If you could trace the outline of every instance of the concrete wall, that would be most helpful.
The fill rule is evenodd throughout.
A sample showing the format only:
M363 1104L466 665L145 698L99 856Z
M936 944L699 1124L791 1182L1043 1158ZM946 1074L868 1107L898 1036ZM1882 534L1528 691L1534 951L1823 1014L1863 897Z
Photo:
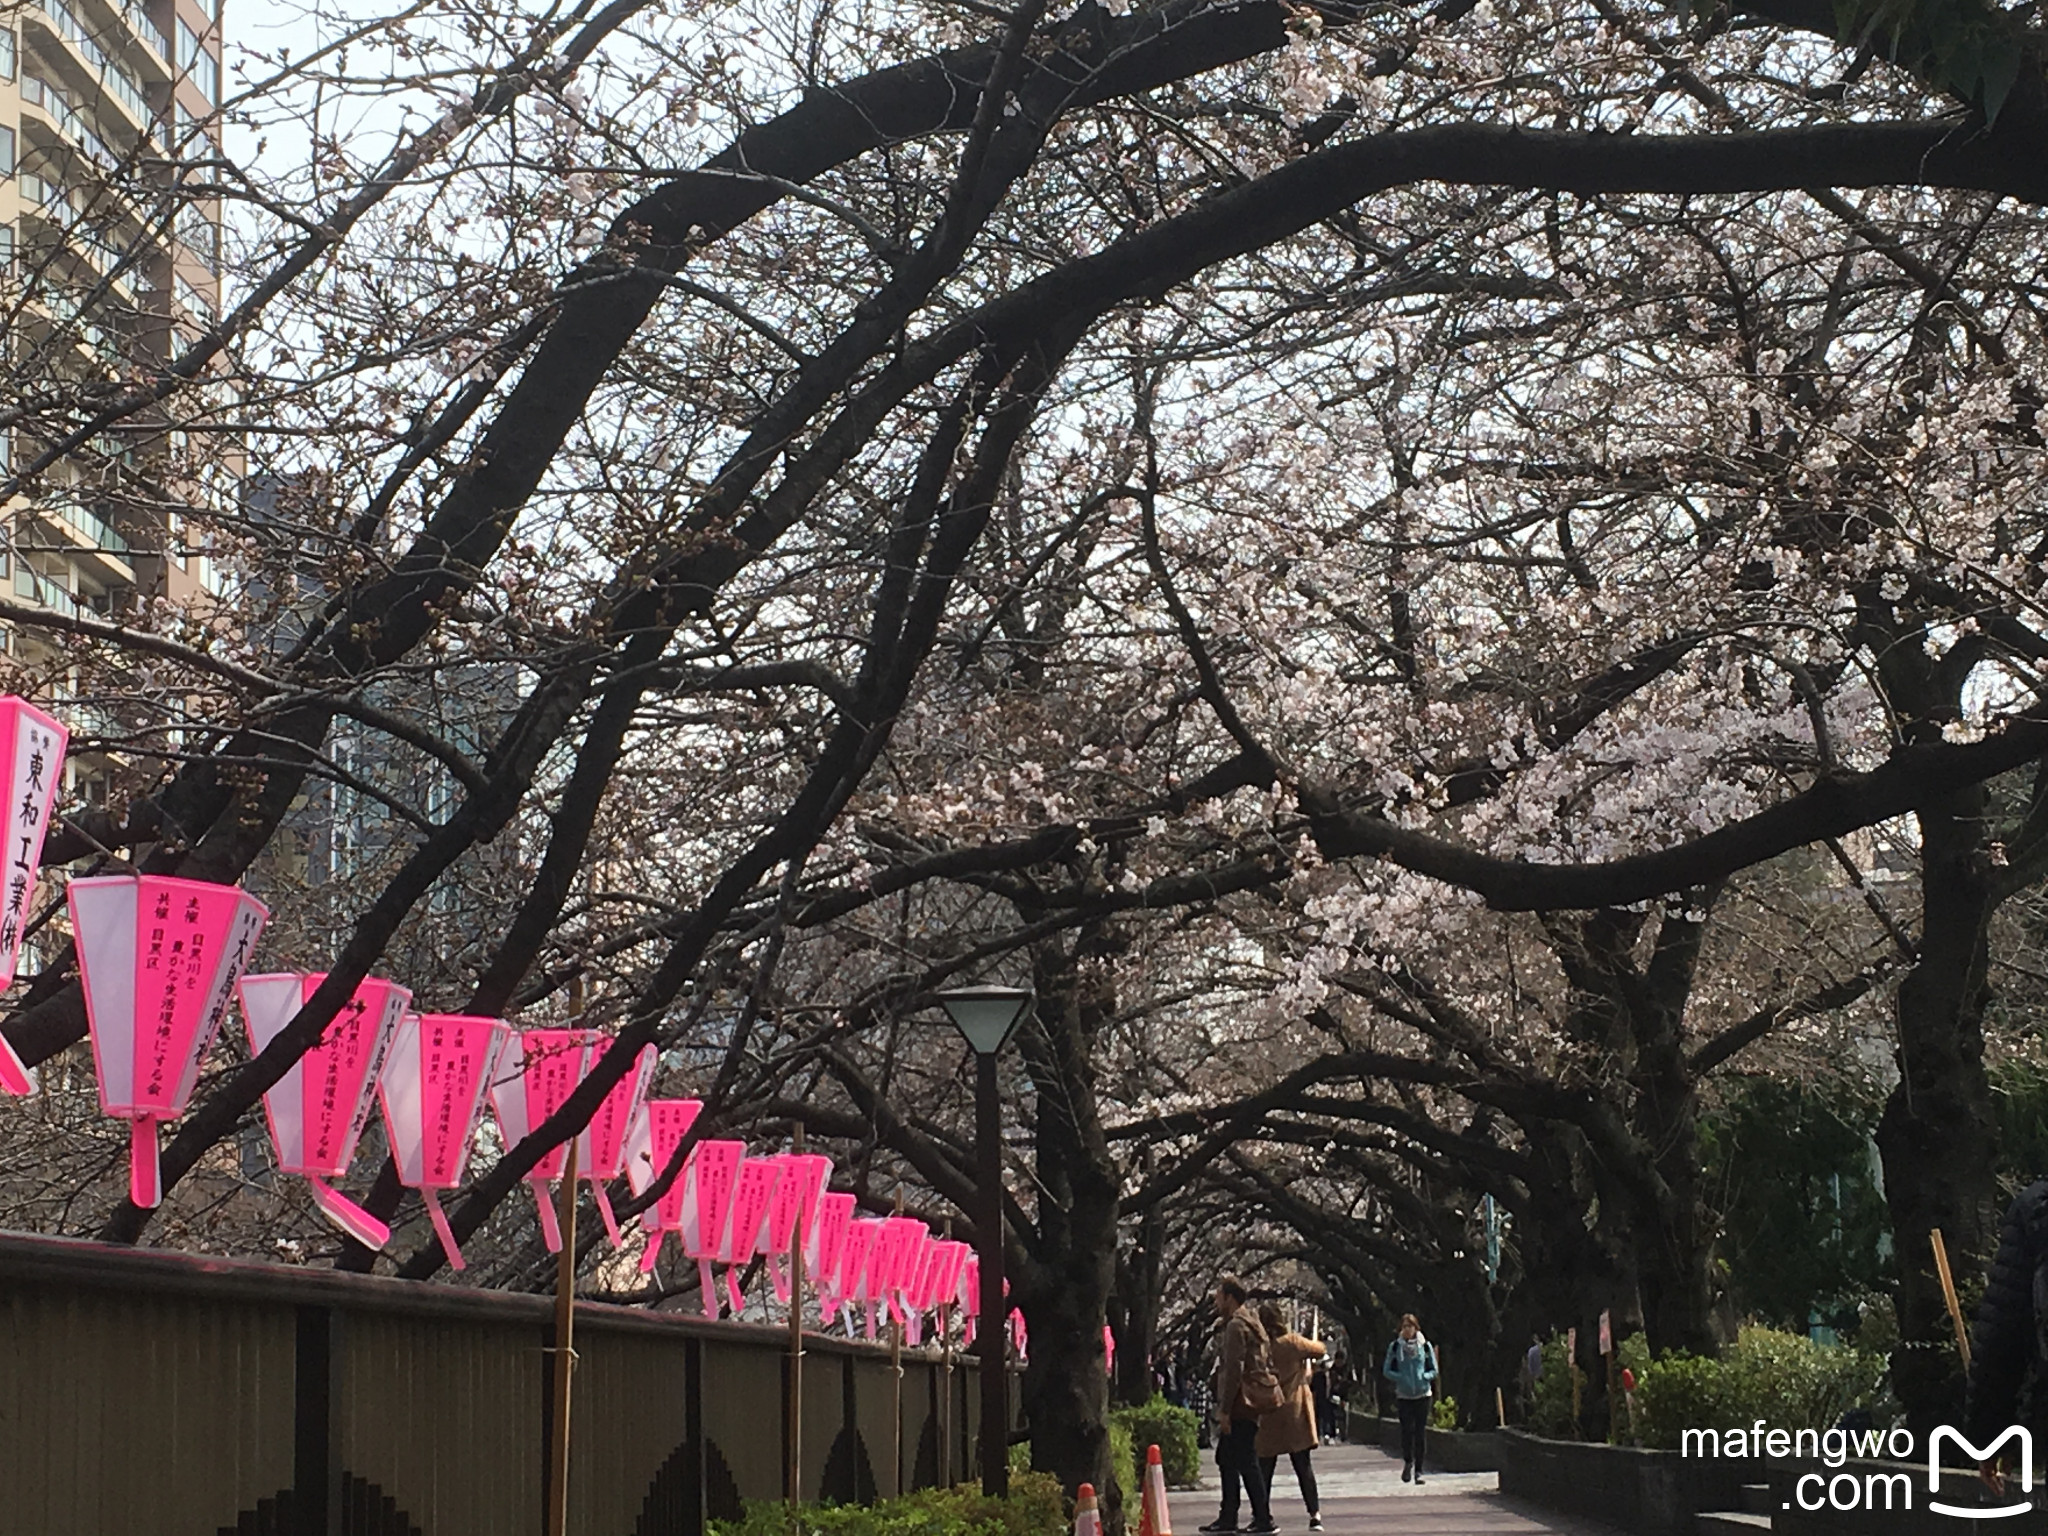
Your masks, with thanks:
M542 1531L549 1433L552 1309L550 1299L39 1239L0 1237L0 1536L525 1536ZM706 1518L738 1514L740 1501L786 1496L788 1330L592 1304L578 1305L572 1411L571 1528L583 1536L701 1536ZM974 1479L978 1399L971 1363L906 1349L899 1379L885 1347L806 1335L803 1368L801 1496L858 1500L936 1481Z
M1544 1439L1513 1428L1495 1431L1500 1452L1500 1488L1503 1493L1554 1509L1595 1519L1641 1536L1691 1536L1698 1511L1739 1509L1742 1484L1766 1482L1766 1465L1762 1460L1687 1458L1673 1452Z

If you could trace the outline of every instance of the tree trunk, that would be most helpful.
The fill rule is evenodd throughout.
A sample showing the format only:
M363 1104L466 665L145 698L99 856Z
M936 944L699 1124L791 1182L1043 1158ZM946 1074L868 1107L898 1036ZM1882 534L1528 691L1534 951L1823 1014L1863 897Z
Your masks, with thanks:
M1995 903L1983 831L1987 794L1975 787L1920 815L1923 870L1922 936L1917 962L1899 987L1897 1002L1899 1081L1887 1101L1876 1133L1897 1253L1899 1345L1892 1358L1892 1380L1916 1435L1924 1437L1937 1423L1960 1421L1963 1377L1931 1251L1930 1230L1940 1228L1959 1280L1979 1274L1996 1235L1995 1133L1980 1030L1987 1001L1986 938Z
M1016 1298L1030 1330L1030 1354L1022 1385L1034 1469L1055 1473L1070 1498L1084 1481L1098 1490L1105 1532L1122 1536L1123 1494L1132 1469L1112 1469L1107 1428L1108 1378L1103 1344L1108 1301L1113 1288L1122 1189L1099 1119L1091 1054L1095 1029L1115 1011L1104 972L1049 944L1037 956L1038 1001L1034 1019L1020 1034L1020 1050L1036 1090L1037 1220L1016 1278ZM1100 934L1084 934L1076 945L1082 953Z
M1162 1261L1165 1236L1163 1216L1155 1208L1140 1224L1136 1244L1119 1258L1117 1288L1110 1321L1115 1333L1116 1356L1113 1386L1114 1401L1120 1405L1139 1405L1154 1396L1152 1362L1156 1347L1158 1318L1163 1301L1164 1279Z

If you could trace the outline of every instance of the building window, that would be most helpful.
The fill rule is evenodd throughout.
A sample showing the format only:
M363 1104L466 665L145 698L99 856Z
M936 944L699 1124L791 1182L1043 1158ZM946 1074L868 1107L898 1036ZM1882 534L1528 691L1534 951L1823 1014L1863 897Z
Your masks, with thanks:
M177 64L186 73L209 103L218 104L220 89L219 63L199 38L182 20L177 23Z
M0 276L6 276L12 272L15 254L15 230L11 223L0 223ZM7 466L4 446L0 446L0 473L6 472Z
M0 78L11 80L15 78L17 69L17 46L15 34L11 29L0 28Z
M0 176L10 176L14 173L16 164L16 136L13 127L0 126Z

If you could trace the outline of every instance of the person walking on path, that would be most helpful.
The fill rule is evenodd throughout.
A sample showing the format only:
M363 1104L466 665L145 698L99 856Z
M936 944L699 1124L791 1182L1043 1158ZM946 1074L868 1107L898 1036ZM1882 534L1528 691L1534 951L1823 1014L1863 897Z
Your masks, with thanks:
M1312 1452L1319 1442L1318 1424L1309 1379L1310 1363L1326 1354L1324 1345L1289 1331L1279 1307L1268 1302L1258 1309L1261 1324L1269 1339L1272 1362L1282 1397L1281 1406L1259 1419L1255 1445L1270 1507L1271 1486L1280 1455L1288 1455L1305 1505L1310 1531L1322 1530L1317 1483L1312 1465Z
M1417 1317L1411 1313L1402 1317L1398 1336L1389 1345L1383 1366L1383 1376L1395 1385L1404 1466L1403 1481L1421 1485L1427 1426L1438 1368L1435 1349L1421 1333Z
M1260 1415L1279 1406L1278 1382L1272 1367L1269 1340L1247 1302L1248 1290L1236 1276L1224 1276L1215 1293L1215 1309L1223 1319L1216 1384L1217 1461L1221 1474L1221 1507L1216 1521L1199 1529L1207 1536L1238 1531L1240 1488L1248 1495L1253 1519L1248 1531L1263 1536L1277 1529L1271 1517L1265 1479L1258 1463L1256 1443Z
M1309 1390L1315 1417L1319 1444L1330 1444L1339 1427L1340 1416L1336 1409L1331 1384L1331 1372L1326 1362L1317 1361L1310 1363Z

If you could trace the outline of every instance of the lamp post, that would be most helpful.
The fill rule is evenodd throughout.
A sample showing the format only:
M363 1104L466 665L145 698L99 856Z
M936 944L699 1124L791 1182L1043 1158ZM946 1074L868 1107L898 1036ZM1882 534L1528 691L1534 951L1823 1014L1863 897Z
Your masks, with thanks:
M938 999L975 1055L977 1180L981 1208L976 1217L980 1295L978 1324L980 1356L982 1486L986 1496L1008 1496L1008 1391L1005 1344L1004 1263L1004 1220L997 1059L1031 1000L1027 989L981 985L939 992Z

